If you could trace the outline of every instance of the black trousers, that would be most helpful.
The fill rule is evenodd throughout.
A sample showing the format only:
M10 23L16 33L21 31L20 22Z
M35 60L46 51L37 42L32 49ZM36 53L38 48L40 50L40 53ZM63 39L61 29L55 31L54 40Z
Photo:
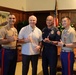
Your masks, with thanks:
M0 64L2 71L2 75L15 75L15 72L17 60L17 50L15 49L0 49Z
M29 66L30 61L31 61L32 69L32 75L37 75L37 70L38 58L39 55L22 55L22 75L27 75L28 74Z
M43 71L43 75L56 75L56 71L57 61L57 49L53 48L45 48L42 53L42 65ZM48 66L50 68L50 72L49 73Z

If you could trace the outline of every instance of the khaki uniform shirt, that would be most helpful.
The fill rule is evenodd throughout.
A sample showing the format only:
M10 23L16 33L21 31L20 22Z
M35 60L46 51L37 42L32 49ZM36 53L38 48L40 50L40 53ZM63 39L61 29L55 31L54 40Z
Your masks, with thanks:
M71 43L76 42L76 33L74 29L70 26L67 30L65 29L63 30L61 38L62 38L62 42L66 44L67 44ZM62 49L67 50L73 50L73 48L66 47L62 47Z
M15 27L11 28L7 25L3 27L0 29L0 39L5 39L3 38L7 39L7 37L12 36L18 36L18 35L17 31ZM7 44L3 44L1 45L5 48L11 47L12 48L16 47L16 41L12 42L11 42Z

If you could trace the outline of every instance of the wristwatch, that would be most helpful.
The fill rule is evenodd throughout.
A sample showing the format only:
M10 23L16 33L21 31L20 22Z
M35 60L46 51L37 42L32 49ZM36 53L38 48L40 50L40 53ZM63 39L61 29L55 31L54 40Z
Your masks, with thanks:
M63 47L66 47L66 44L63 44Z
M50 40L50 44L53 44L52 40L51 42Z

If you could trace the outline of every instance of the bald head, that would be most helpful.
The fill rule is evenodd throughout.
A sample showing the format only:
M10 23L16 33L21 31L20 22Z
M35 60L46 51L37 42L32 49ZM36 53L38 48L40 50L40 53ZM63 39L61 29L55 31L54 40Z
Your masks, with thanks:
M54 24L54 20L53 16L49 16L46 18L46 22L47 26L52 26Z
M54 20L53 16L47 16L47 20L48 19Z
M35 26L37 22L37 18L33 15L32 14L29 18L29 24L32 28L33 27Z
M31 19L35 19L37 22L37 20L36 16L32 15L29 17L29 21Z

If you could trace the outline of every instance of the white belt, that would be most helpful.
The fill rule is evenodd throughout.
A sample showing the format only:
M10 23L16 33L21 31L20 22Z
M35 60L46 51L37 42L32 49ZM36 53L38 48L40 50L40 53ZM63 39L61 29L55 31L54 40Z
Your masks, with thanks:
M62 48L62 52L73 52L73 50L63 50Z

